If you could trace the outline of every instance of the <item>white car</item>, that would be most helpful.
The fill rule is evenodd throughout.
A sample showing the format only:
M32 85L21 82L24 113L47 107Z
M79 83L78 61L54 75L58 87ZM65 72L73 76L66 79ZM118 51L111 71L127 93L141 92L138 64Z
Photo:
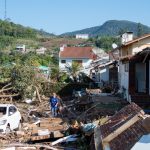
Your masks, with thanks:
M6 134L10 132L11 130L18 129L21 127L21 115L17 108L14 105L10 104L0 104L0 133L6 133Z

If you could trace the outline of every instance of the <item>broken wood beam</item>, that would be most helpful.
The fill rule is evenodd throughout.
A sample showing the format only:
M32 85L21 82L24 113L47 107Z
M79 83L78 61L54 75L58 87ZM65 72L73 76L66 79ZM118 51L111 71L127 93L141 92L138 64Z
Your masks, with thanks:
M50 138L50 135L42 135L40 136L31 136L31 141L36 141L48 139Z
M59 139L51 143L52 147L53 146L57 144L65 141L71 138L76 138L77 135L75 133L74 135L70 135Z
M19 94L13 94L11 95L0 95L0 98L7 98L12 97L19 96Z

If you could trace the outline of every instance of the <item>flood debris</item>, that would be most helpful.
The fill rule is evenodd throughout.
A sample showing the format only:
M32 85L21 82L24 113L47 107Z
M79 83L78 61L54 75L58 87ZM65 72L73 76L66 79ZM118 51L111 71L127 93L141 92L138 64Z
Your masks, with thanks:
M123 132L122 127L125 123L125 128L128 128L138 122L146 116L143 113L141 108L132 104L129 108L123 103L116 98L108 95L104 96L99 94L94 93L93 95L91 91L81 96L74 96L67 99L62 98L62 102L61 109L57 117L53 118L50 111L49 105L48 98L44 98L42 104L34 102L29 103L25 102L21 104L22 103L16 103L22 115L22 128L18 131L13 131L8 134L1 134L0 139L1 147L4 149L10 148L19 149L41 149L39 148L48 149L64 149L67 147L74 149L90 149L90 148L99 150L100 146L108 140L110 145L113 140ZM127 111L124 115L119 110L123 107ZM130 123L130 126L129 126L124 122ZM117 129L117 133L112 133L112 131L116 131ZM142 116L140 120L138 116ZM142 124L138 123L138 127ZM115 147L114 144L113 142L112 146ZM102 92L97 90L98 93ZM134 119L134 122L130 121ZM105 128L108 124L110 125ZM115 113L115 117L113 116Z
M116 150L120 149L125 150L130 150L143 135L146 134L146 130L147 126L145 124L145 128L143 125L146 121L147 122L149 116L147 115L145 115L144 111L138 106L134 103L131 103L123 108L113 116L108 119L106 123L102 125L97 127L94 131L95 149L98 150L104 150L108 149L112 150Z

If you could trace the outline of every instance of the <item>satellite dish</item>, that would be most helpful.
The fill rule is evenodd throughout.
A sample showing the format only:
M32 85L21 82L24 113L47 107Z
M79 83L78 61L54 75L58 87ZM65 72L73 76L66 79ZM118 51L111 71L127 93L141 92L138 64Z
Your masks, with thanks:
M114 49L118 47L117 44L113 43L112 46L113 50Z

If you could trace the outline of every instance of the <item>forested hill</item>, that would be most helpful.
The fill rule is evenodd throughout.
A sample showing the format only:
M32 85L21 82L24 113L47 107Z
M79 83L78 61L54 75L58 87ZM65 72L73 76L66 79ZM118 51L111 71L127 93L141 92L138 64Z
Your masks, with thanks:
M75 36L77 34L89 34L91 36L115 36L121 34L126 31L130 31L134 32L134 35L140 35L138 36L148 33L150 33L150 27L147 26L140 23L133 22L124 20L111 20L106 22L102 25L100 26L90 27L92 28L87 28L85 29L72 32L70 32L62 34L64 36Z
M0 36L7 36L21 38L34 38L38 36L44 36L42 37L48 36L52 36L53 34L48 33L42 30L32 29L34 28L27 27L21 26L23 25L16 24L12 22L0 20Z

